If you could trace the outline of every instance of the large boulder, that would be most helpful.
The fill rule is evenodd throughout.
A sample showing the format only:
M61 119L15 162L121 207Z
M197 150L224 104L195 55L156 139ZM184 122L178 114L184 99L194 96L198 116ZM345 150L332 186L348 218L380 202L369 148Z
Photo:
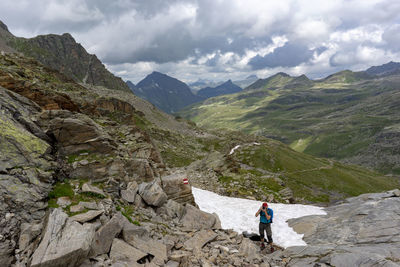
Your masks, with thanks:
M91 247L90 255L94 257L98 255L108 253L110 250L113 240L121 231L125 222L126 222L126 218L119 212L114 215L110 221L109 221L98 230L96 231Z
M159 185L155 179L153 182L149 183L144 183L140 184L138 190L139 194L147 204L152 206L159 207L163 205L167 200L167 196L163 190Z
M205 245L213 240L217 237L217 235L214 231L210 230L202 230L198 232L184 243L184 247L189 250L193 250L198 251Z
M68 220L68 216L60 209L56 209L50 214L44 235L38 247L33 254L31 266L33 267L68 266L78 266L88 255L94 234L94 225L90 224L81 225L80 223L74 221Z
M40 119L43 121L42 126L47 128L48 132L53 135L58 143L64 150L66 154L75 154L81 151L86 151L104 153L111 153L115 148L115 144L108 134L103 130L101 126L85 115L80 113L75 113L65 110L47 110L41 114Z
M115 238L112 243L112 245L110 253L110 257L114 264L113 266L139 267L144 265L138 263L139 260L147 256L147 254L131 246L122 240Z
M167 254L167 249L166 245L159 241L149 238L149 234L145 228L136 226L131 224L125 224L122 232L124 240L132 246L137 249L141 251L147 255L148 254L154 256L151 262L159 266L163 266L168 259Z
M195 207L189 204L186 204L184 214L180 222L182 223L183 227L189 230L215 229L220 229L220 221L217 215L216 214L212 214L202 211Z
M193 196L190 184L188 182L186 173L178 173L162 177L162 186L165 193L167 194L168 198L182 204L187 203L195 205L194 196Z

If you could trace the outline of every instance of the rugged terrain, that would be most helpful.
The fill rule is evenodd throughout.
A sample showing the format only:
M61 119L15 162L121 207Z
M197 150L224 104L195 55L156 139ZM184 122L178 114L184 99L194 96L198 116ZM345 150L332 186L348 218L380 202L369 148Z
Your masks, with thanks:
M228 195L272 201L311 203L335 201L368 192L386 191L398 187L399 181L362 168L315 157L294 151L283 143L263 137L228 131L205 131L190 122L168 115L128 91L112 89L83 82L77 83L73 77L58 71L58 67L45 66L32 58L1 52L0 59L0 261L0 266L182 266L286 266L290 260L282 256L279 246L273 255L260 251L256 243L231 230L222 230L217 216L203 212L196 208L191 191L191 184ZM386 260L396 262L397 258L393 257ZM186 184L183 179L188 177L190 184Z
M260 79L240 93L212 98L183 110L178 115L192 120L200 126L216 129L220 128L233 129L277 139L289 145L296 150L320 157L325 157L366 166L387 173L398 174L400 161L399 152L399 95L400 76L395 72L390 72L390 75L372 76L366 72L355 73L350 71L343 71L330 76L322 80L315 81L309 80L306 76L292 77L283 73L279 73L266 79Z

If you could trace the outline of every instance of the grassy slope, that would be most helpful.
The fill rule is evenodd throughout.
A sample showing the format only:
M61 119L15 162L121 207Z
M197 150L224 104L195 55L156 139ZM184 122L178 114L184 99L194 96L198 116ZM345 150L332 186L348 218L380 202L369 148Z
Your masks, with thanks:
M374 80L363 80L361 74L344 71L307 87L293 88L280 87L272 90L267 88L256 89L233 95L214 98L181 111L181 116L192 120L201 126L212 128L225 128L239 130L249 133L255 133L281 140L299 151L322 157L331 157L337 159L344 159L356 156L365 152L368 147L385 128L399 123L400 101L400 96L397 89L400 84L400 77L395 76ZM388 170L383 161L377 169Z

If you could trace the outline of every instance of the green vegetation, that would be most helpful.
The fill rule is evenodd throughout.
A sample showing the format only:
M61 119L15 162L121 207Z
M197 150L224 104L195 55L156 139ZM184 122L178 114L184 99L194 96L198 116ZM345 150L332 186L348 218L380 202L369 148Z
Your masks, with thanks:
M74 196L74 192L70 183L64 183L58 182L53 188L53 190L49 193L48 197L51 199L56 199L60 197L66 197L73 198Z
M277 139L289 145L295 150L320 157L326 157L339 160L343 159L350 160L356 164L363 164L383 172L396 173L396 167L386 164L395 154L395 148L385 149L395 143L382 136L389 132L389 136L400 136L400 129L392 127L400 122L398 115L400 111L398 88L400 84L400 76L390 76L383 79L371 79L367 74L343 71L319 81L312 81L281 75L274 76L269 79L260 80L240 93L212 98L183 110L176 115L195 121L197 125L211 129L232 129Z

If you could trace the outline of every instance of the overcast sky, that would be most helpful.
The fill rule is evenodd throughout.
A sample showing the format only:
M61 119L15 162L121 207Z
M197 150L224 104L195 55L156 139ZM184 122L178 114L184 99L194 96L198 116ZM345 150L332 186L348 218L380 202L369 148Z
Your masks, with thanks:
M187 82L194 81L199 78L217 80L242 79L252 74L264 78L280 71L295 75L305 74L312 78L320 78L342 69L362 70L372 65L378 65L391 61L400 61L400 0L111 0L5 0L0 2L0 18L15 36L32 37L40 34L55 33L60 34L68 32L91 53L96 54L114 74L136 83L154 70L166 73Z

